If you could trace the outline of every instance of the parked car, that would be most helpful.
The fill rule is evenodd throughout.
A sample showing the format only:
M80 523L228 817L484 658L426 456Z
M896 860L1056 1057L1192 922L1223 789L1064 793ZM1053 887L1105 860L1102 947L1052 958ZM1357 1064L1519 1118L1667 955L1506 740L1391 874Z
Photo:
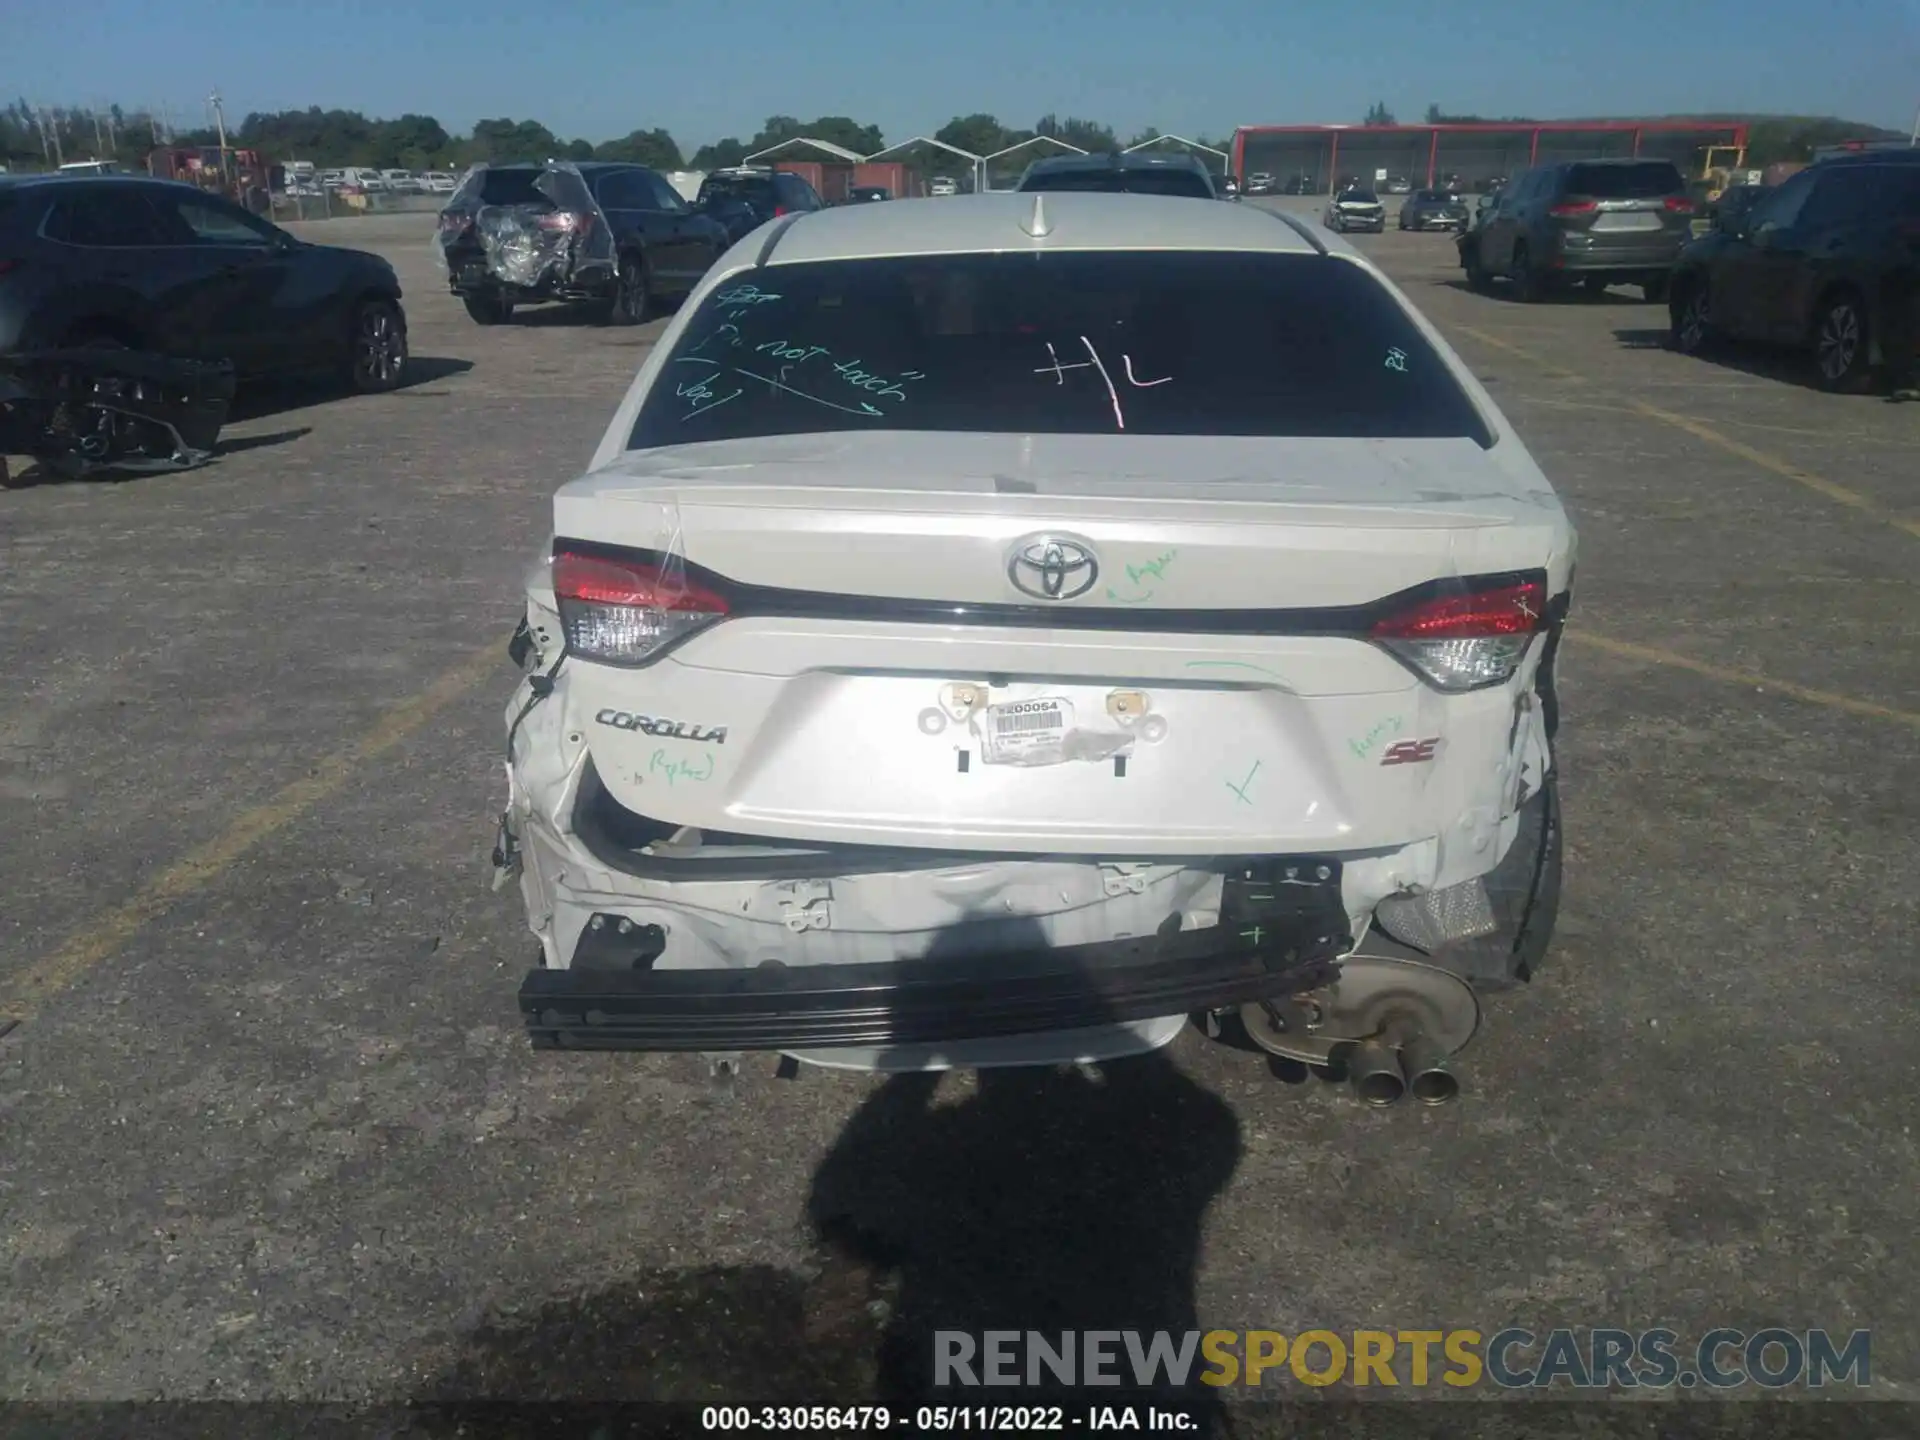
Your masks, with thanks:
M1304 174L1296 174L1288 179L1282 189L1285 194L1291 196L1301 196L1319 193L1319 186L1314 178Z
M1022 192L1093 191L1136 193L1213 200L1220 198L1210 171L1192 155L1159 155L1138 152L1097 155L1072 155L1050 156L1031 163L1015 189Z
M407 327L399 281L387 260L358 250L307 243L225 199L184 183L127 176L81 180L17 176L0 193L0 354L101 345L207 362L228 362L240 380L309 372L330 372L359 392L391 390L403 382L407 361Z
M882 186L854 186L849 189L846 203L868 203L886 201L893 198L890 190Z
M953 196L957 195L958 189L957 183L950 177L939 176L932 179L929 188L929 194L936 197Z
M1422 231L1426 230L1463 231L1468 227L1470 219L1467 207L1459 197L1446 191L1429 189L1415 192L1402 204L1398 216L1398 228L1403 231Z
M803 1061L874 1070L1095 1060L1162 1047L1203 1011L1278 1054L1344 1068L1368 1104L1453 1094L1446 1060L1474 1034L1480 996L1534 974L1553 930L1563 861L1554 758L1554 654L1571 593L1576 536L1554 492L1487 391L1373 265L1294 216L1117 193L1056 193L1032 235L1033 194L981 195L930 230L910 207L847 207L802 217L702 282L617 410L584 475L554 497L550 565L529 584L512 652L527 676L509 707L510 799L493 850L502 881L517 878L542 957L519 991L528 1035L541 1048L785 1052ZM981 476L1071 476L1070 483L987 485Z
M427 194L427 188L420 178L411 172L403 169L386 169L378 173L389 191L395 194Z
M458 177L449 172L435 171L427 171L422 178L427 193L444 194L452 194L458 185Z
M816 190L801 176L769 167L742 166L713 170L702 180L694 207L723 226L731 240L737 241L769 220L791 213L804 213L824 208L824 202Z
M541 165L477 166L440 213L438 242L452 289L477 324L504 324L520 304L554 301L588 301L607 324L641 324L663 302L687 294L732 242L721 221L688 205L663 177L647 167L622 163L552 162Z
M1409 194L1413 188L1408 178L1402 175L1390 174L1385 178L1380 187L1382 193L1392 195L1402 195Z
M1237 177L1230 173L1224 173L1215 178L1216 187L1222 199L1237 200L1241 199L1242 187Z
M1665 299L1667 281L1683 246L1688 243L1696 208L1680 170L1669 161L1649 159L1603 159L1548 164L1522 173L1502 191L1486 224L1464 233L1457 243L1468 284L1483 289L1496 277L1509 278L1516 299L1538 301L1566 283L1582 283L1592 291L1623 283L1639 284L1650 302Z
M1256 172L1247 177L1245 193L1249 195L1262 195L1274 193L1276 184L1275 176L1266 172Z
M1349 187L1337 191L1330 199L1323 217L1325 226L1343 233L1353 230L1383 233L1385 224L1384 205L1373 191L1358 187Z
M1683 353L1702 353L1723 340L1759 342L1810 354L1818 384L1833 391L1857 388L1882 356L1881 344L1889 330L1890 279L1897 267L1920 266L1920 155L1908 160L1899 152L1871 151L1860 156L1821 161L1788 178L1683 250L1674 272L1669 303L1673 346Z

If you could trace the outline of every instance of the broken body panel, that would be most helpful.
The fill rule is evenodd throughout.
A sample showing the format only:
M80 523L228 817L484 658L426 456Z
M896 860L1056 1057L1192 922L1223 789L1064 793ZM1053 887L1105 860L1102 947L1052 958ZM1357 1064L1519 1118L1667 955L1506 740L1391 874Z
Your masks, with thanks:
M1305 989L1317 977L1285 968L1351 953L1379 919L1405 944L1434 952L1493 928L1482 877L1531 862L1515 839L1551 789L1551 659L1573 574L1574 534L1552 490L1472 376L1409 307L1404 320L1477 411L1478 439L999 433L829 430L627 448L649 394L667 387L710 298L744 279L765 231L723 259L655 347L587 474L555 497L555 556L530 576L520 651L529 676L509 705L509 801L496 860L519 879L545 968L643 972L670 988L674 972L786 973L967 974L1010 950L1159 944L1173 974L1201 974L1175 937L1264 946L1261 905L1291 900L1267 990ZM1190 989L1138 987L1065 1028L964 1034L847 1024L848 1045L776 1046L816 1063L895 1069L1100 1058L1164 1045L1186 1022ZM1497 679L1442 688L1408 659L1396 618L1470 594L1513 596L1527 618ZM581 657L578 596L628 570L656 577L691 621L631 664ZM591 1005L562 1014L522 997L537 1039L590 1046Z

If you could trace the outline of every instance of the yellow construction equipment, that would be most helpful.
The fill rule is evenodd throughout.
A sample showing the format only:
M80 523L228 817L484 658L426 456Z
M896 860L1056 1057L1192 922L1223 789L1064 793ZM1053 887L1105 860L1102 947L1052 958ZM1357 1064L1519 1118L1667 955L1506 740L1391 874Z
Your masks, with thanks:
M1705 147L1701 179L1707 185L1706 198L1708 204L1717 202L1722 192L1732 183L1739 183L1736 173L1744 168L1746 152L1745 145ZM1716 163L1719 156L1732 157L1725 164Z

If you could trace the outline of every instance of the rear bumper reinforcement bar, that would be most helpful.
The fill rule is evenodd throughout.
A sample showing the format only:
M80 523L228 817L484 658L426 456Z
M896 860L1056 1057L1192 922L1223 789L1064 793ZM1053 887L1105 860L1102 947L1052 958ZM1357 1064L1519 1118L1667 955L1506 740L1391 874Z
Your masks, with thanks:
M951 1042L1124 1023L1287 995L1326 983L1353 940L1339 903L1338 874L1319 884L1277 882L1263 873L1228 878L1220 926L1144 938L988 955L877 963L761 967L753 969L540 969L528 973L519 992L520 1007L534 1048L654 1051L746 1051Z

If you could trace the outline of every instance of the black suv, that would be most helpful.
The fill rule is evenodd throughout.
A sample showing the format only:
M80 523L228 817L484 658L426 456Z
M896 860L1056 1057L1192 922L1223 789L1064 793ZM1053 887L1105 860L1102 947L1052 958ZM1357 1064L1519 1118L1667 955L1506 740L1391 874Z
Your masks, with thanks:
M1529 302L1541 299L1563 282L1578 281L1595 291L1620 283L1638 283L1650 302L1664 299L1670 273L1691 232L1696 207L1680 170L1670 161L1647 159L1603 159L1549 164L1521 173L1503 188L1487 222L1463 234L1456 243L1469 285L1481 290L1496 276L1510 279L1515 297Z
M736 241L773 218L789 214L821 210L826 205L819 193L800 175L767 167L740 166L715 170L704 177L695 205L725 227L731 240Z
M388 261L362 251L304 243L228 200L186 184L139 177L48 177L0 178L0 354L99 345L206 361L228 361L240 379L306 372L333 373L359 391L385 391L401 384L407 361L407 333L398 278Z
M1022 192L1074 191L1122 192L1204 199L1221 198L1210 171L1190 154L1179 156L1115 153L1103 155L1053 156L1035 162L1026 169L1016 189Z
M663 176L648 168L631 164L551 162L544 164L480 165L470 172L440 214L438 240L451 288L478 324L506 323L517 304L546 301L588 301L611 324L637 324L651 315L660 299L688 294L731 243L721 223L690 206Z
M1920 264L1920 152L1868 151L1816 163L1762 194L1748 209L1686 248L1674 273L1670 305L1673 345L1683 353L1700 353L1722 337L1780 345L1812 354L1817 382L1834 391L1858 387L1904 319L1910 327L1917 317L1896 315L1895 306L1914 307L1913 273Z

